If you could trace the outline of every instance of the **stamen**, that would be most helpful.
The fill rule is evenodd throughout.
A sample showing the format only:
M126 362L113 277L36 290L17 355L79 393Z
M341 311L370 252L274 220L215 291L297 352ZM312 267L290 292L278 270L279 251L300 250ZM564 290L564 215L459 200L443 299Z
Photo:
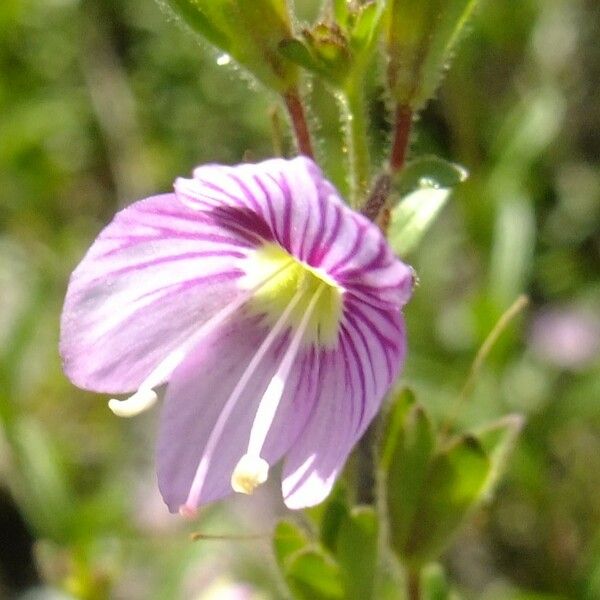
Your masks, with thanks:
M294 263L291 259L277 270L262 280L251 289L242 294L207 321L181 345L167 355L151 372L140 385L138 391L127 399L122 401L111 399L108 403L110 410L116 415L122 417L130 417L135 416L148 409L157 401L157 395L152 389L168 381L173 372L199 340L222 323L239 309L259 290L271 280Z
M186 502L180 509L181 514L195 514L197 504L202 491L211 460L228 421L246 386L255 372L257 367L288 322L293 310L304 295L303 290L298 290L290 302L266 337L248 365L224 406L211 432L193 480Z
M260 454L283 394L286 382L301 345L306 330L320 296L327 285L322 283L312 297L290 344L283 358L277 371L270 382L260 402L251 430L247 454L242 457L241 461L253 456L257 460L261 460Z
M140 389L126 400L119 401L113 398L108 403L109 408L115 415L126 418L135 416L148 409L157 401L157 395L151 388L140 388Z
M231 479L231 483L232 489L236 492L251 495L256 487L264 483L268 478L269 464L263 459L259 457L246 454L240 459L233 472Z

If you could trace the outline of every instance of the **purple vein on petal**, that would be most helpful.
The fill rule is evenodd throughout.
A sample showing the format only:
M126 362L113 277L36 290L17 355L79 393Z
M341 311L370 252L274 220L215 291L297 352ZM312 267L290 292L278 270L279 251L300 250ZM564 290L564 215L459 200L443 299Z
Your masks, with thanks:
M198 342L240 309L258 290L292 264L290 261L252 288L241 294L235 299L200 326L198 330L172 351L162 360L144 380L139 387L141 389L147 389L155 387L167 381L175 369Z
M287 324L290 315L303 295L303 290L298 290L288 305L266 337L252 358L225 404L210 434L203 452L195 474L185 503L180 508L180 512L185 515L193 515L197 508L211 460L221 438L226 425L234 409L246 386L256 371L260 363Z

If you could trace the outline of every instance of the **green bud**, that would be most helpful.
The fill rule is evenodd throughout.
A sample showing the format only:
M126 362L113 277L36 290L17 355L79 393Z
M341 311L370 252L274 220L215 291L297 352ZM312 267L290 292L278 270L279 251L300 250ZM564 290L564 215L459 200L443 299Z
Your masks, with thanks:
M336 89L342 89L348 85L349 80L358 78L364 71L373 55L383 12L381 2L370 2L363 4L349 3L345 0L339 0L334 3L333 20L318 22L311 28L303 30L302 39L296 38L282 41L279 51L289 60L318 76Z

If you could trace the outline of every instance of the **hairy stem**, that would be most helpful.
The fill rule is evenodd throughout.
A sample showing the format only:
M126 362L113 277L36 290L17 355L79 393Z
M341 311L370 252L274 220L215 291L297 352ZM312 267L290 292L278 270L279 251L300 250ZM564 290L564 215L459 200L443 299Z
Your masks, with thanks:
M295 87L283 94L283 99L290 118L299 153L310 158L314 158L312 147L311 138L306 118L306 114L298 91Z
M350 165L350 185L351 191L350 195L351 205L355 207L359 205L364 198L369 185L370 175L370 157L368 137L368 124L364 94L362 89L354 83L339 95L343 113L343 118L346 134L346 143L348 148Z
M407 156L413 117L413 112L408 106L402 105L398 105L396 109L394 129L394 135L390 159L390 170L394 173L399 172L403 167Z
M401 171L404 166L408 150L413 117L413 112L409 107L402 105L398 105L396 109L392 147L390 157L388 169L379 175L366 202L363 206L362 211L365 215L373 221L376 221L386 206L392 182L393 176L397 173Z

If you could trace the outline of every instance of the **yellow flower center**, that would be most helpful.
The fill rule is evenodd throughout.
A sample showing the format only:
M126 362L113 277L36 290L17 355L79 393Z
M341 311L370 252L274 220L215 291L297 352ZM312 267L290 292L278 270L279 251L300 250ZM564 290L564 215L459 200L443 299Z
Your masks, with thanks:
M275 243L266 243L247 258L244 266L246 274L241 283L247 289L258 288L248 305L251 312L265 316L271 326L275 324L280 316L298 292L303 294L289 318L289 324L295 331L299 325L311 299L323 287L306 328L303 342L308 345L313 344L327 348L337 347L339 328L342 312L342 297L345 290L325 273L298 260Z

